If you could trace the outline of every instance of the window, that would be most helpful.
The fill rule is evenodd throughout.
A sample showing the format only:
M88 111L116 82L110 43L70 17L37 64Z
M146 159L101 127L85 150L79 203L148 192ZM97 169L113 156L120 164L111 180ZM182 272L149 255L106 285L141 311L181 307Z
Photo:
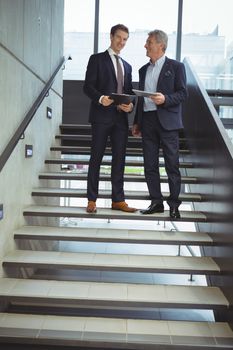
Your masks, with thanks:
M110 42L109 36L111 27L115 24L122 23L129 27L130 32L130 36L126 46L122 52L122 56L133 66L133 80L138 80L138 69L148 61L148 59L145 54L145 50L144 45L149 31L158 28L164 30L169 36L169 40L167 53L169 57L175 58L176 42L176 34L178 7L178 0L166 0L162 1L156 0L148 0L142 4L133 0L119 0L116 2L105 0L100 0L99 35L99 52L107 49ZM72 58L71 62L67 63L64 73L64 79L70 79L83 80L85 75L86 68L89 57L93 52L94 44L94 34L95 0L65 0L65 25L64 44L65 54L71 54Z
M109 35L111 27L116 24L121 23L125 25L129 28L130 34L128 41L122 53L122 57L128 61L132 65L133 71L133 80L138 82L138 69L143 65L148 62L148 57L146 57L144 45L146 41L148 32L154 29L160 29L166 32L169 36L167 55L172 58L175 58L176 46L176 35L178 11L178 0L165 0L161 1L157 0L149 0L142 2L138 2L134 0L119 0L115 2L111 1L111 7L109 4L109 0L100 0L99 36L99 51L103 51L107 49L109 45Z
M231 61L230 59L233 55L233 42L232 19L232 0L205 0L184 0L183 5L183 24L182 29L183 33L182 42L182 57L189 57L206 89L232 89L233 85L233 79Z
M189 57L206 89L233 89L233 42L232 19L232 0L192 0L183 0L182 48L181 59ZM100 0L99 25L99 52L107 49L110 43L109 36L110 29L114 24L121 23L125 24L130 29L130 36L126 46L122 52L122 57L132 64L134 81L138 81L138 69L147 62L144 45L149 31L158 28L167 32L169 39L167 54L170 58L175 58L176 46L176 37L178 13L178 0L148 0L140 3L133 0L120 0L116 1ZM73 60L67 64L64 74L64 79L73 79L84 80L86 68L89 57L93 52L94 44L94 34L95 0L65 0L65 53L72 55Z
M89 57L93 52L94 42L94 22L95 0L65 0L65 10L64 31L65 29L64 38L64 51L66 55L71 55L72 61L67 62L63 75L64 79L69 80L83 80L85 75L86 68Z

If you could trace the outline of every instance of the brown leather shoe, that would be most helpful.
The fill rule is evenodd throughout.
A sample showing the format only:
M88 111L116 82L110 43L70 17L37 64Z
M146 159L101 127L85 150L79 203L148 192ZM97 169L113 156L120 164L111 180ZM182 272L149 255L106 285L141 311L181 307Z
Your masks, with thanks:
M96 208L96 202L94 201L88 201L88 206L87 204L86 212L91 213L96 213L97 209Z
M112 209L115 210L120 210L126 212L134 212L138 210L135 208L129 207L127 203L124 201L120 202L112 202Z

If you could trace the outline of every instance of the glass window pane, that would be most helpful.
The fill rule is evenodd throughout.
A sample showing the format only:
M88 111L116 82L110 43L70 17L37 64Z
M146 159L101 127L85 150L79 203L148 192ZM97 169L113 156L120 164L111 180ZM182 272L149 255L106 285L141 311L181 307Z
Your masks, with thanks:
M67 80L83 80L85 75L86 68L89 57L93 52L94 42L94 22L95 0L65 0L65 8L64 31L65 31L64 38L64 51L66 55L69 54L72 56L72 61L69 61L66 65L66 67L63 73L63 78Z
M228 90L233 88L233 41L232 18L233 4L232 0L183 0L183 24L182 29L183 33L182 42L182 57L189 57L205 87L208 89L226 89Z
M122 53L122 57L128 61L132 65L133 71L133 80L138 82L138 69L148 61L148 59L145 54L145 50L144 46L148 32L154 29L160 29L166 32L169 36L168 48L166 54L171 58L175 58L176 46L176 32L177 26L178 4L178 0L147 0L142 3L134 0L120 0L116 1L100 0L99 39L99 52L106 50L109 46L110 40L109 35L111 27L116 24L121 23L127 26L130 32L130 36L126 45Z
M226 131L232 143L233 143L233 129L226 129Z
M219 110L219 114L220 118L228 118L232 119L233 117L233 106L220 106Z

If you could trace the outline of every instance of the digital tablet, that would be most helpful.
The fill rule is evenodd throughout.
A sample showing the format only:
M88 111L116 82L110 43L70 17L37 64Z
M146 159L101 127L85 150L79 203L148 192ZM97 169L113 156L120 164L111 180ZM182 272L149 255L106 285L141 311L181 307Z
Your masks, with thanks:
M122 94L112 93L109 98L113 100L115 105L124 104L129 104L134 100L136 96L134 95Z

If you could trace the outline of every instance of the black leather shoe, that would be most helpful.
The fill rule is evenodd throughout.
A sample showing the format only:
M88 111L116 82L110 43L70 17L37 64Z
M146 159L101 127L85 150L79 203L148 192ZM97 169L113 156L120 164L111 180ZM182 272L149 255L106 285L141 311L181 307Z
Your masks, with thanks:
M164 205L159 203L151 203L151 204L147 209L141 210L139 211L143 214L148 214L159 213L163 213L164 211Z
M170 207L170 218L173 219L179 219L181 217L180 214L179 209L176 207Z

